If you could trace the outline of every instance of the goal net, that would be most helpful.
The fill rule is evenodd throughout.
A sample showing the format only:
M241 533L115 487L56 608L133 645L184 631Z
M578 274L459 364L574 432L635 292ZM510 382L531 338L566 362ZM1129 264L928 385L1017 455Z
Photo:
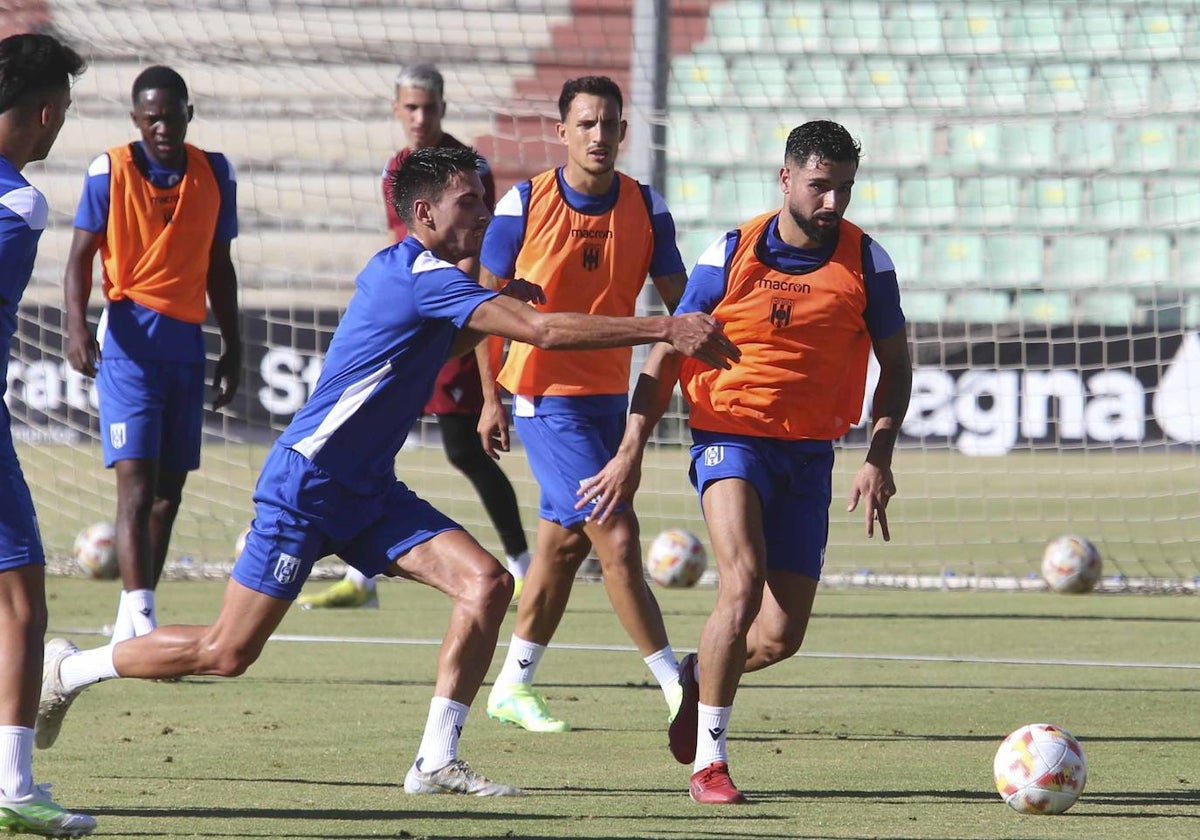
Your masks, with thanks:
M688 266L715 235L781 202L776 178L789 128L818 116L842 122L863 144L863 158L848 216L879 241L896 262L916 365L913 400L894 465L900 492L890 508L893 542L866 539L861 514L845 511L852 476L863 458L867 424L851 432L839 452L826 576L844 580L1020 585L1036 574L1043 544L1063 533L1080 533L1099 545L1111 586L1196 587L1200 518L1200 105L1200 16L1193 2L861 0L672 0L414 0L401 5L331 0L156 0L138 5L90 0L25 1L4 14L5 31L38 28L59 33L90 59L67 124L48 161L25 172L48 196L53 213L24 305L6 396L49 553L63 561L79 528L114 514L113 477L102 468L91 385L63 364L62 274L83 175L92 157L135 136L128 115L132 78L149 63L170 63L188 80L197 114L188 140L228 156L238 170L240 234L233 247L244 309L246 364L241 395L229 411L208 414L202 468L189 479L171 558L224 569L251 514L250 494L266 448L313 388L326 345L362 264L388 242L378 173L404 138L391 113L394 76L403 62L434 60L447 78L445 129L487 154L501 189L563 160L554 135L557 91L565 78L586 73L610 74L625 86L631 134L622 154L667 196ZM652 443L637 509L647 536L673 525L707 536L687 476L687 421L678 402ZM402 478L498 552L498 542L469 484L444 461L434 426L424 422L398 461ZM538 495L519 447L501 461L517 488L528 534L534 534Z

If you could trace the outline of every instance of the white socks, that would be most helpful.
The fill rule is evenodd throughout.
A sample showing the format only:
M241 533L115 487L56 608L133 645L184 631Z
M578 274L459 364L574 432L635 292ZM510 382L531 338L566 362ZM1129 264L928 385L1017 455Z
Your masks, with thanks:
M678 676L679 664L670 645L644 658L644 662L648 666L660 685L665 696L670 700L670 691L679 684Z
M519 578L523 579L527 573L531 559L530 552L527 550L516 556L508 555L506 559L507 568L514 578Z
M358 570L352 566L348 566L346 574L344 579L353 582L357 588L373 591L376 585L374 578L365 576Z
M101 681L118 677L113 661L113 644L88 650L64 658L60 666L60 677L65 690L74 691Z
M147 634L157 628L157 621L154 589L140 589L121 593L118 613L114 625L111 643L115 644L130 638Z
M521 639L514 634L511 638L508 650L503 667L496 679L496 683L512 684L517 683L532 683L538 665L547 648L545 646Z
M697 773L717 761L728 762L726 743L727 729L731 713L732 707L715 707L699 703L698 708L697 750L693 770Z
M0 799L16 800L27 796L32 792L33 784L32 773L33 729L29 727L15 726L0 726Z
M423 736L414 766L419 771L429 773L445 767L457 758L457 745L469 710L468 706L446 698L435 696L432 700Z

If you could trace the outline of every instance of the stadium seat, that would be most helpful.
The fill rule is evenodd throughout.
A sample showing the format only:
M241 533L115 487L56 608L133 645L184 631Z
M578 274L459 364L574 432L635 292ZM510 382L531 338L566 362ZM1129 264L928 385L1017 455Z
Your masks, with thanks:
M1144 223L1145 215L1143 208L1144 185L1141 179L1129 177L1106 177L1098 174L1090 180L1090 197L1089 206L1091 223L1096 227L1102 229L1116 229L1137 227Z
M931 236L923 280L929 284L943 287L964 288L981 283L985 280L984 261L984 239L982 235L936 234Z
M973 56L990 53L1000 53L1003 49L1000 12L1001 6L997 4L984 5L978 3L961 5L952 3L945 6L947 15L943 27L943 31L947 53Z
M712 106L722 102L726 93L727 81L727 70L724 58L720 55L704 54L691 54L674 57L671 61L671 70L668 91L668 101L671 106Z
M741 169L727 172L715 186L715 202L714 209L717 215L729 224L739 224L747 219L779 207L781 203L781 194L773 171L755 169L751 170Z
M885 51L888 47L884 34L884 25L880 4L871 0L842 0L827 7L825 14L825 28L827 39L821 48L837 54L859 55ZM771 2L772 6L778 5L786 8L786 4Z
M1117 145L1115 165L1124 170L1145 171L1167 170L1173 168L1176 162L1176 126L1173 122L1161 120L1146 120L1125 124L1120 131Z
M774 112L755 114L741 119L749 135L747 146L748 153L757 164L782 165L787 138L799 121L791 122L785 121L782 114ZM720 118L728 122L728 114L722 113Z
M916 54L922 55L939 54L946 50L942 34L941 7L937 3L909 2L901 4L892 4L889 15L884 22L884 32L888 51L895 55Z
M745 119L730 120L728 114L676 109L667 124L666 148L669 166L681 167L693 163L710 163L726 165L743 160L758 162L750 142L750 127Z
M787 105L829 109L841 107L847 105L847 83L843 65L839 60L826 56L813 56L795 60L789 72L791 92L791 99Z
M1032 113L1068 113L1082 111L1086 106L1091 70L1090 65L1083 63L1058 63L1035 66L1032 70L1027 106Z
M1175 228L1200 224L1200 179L1193 177L1186 178L1154 179L1150 180L1148 218L1152 225L1168 228Z
M959 219L963 224L987 227L1007 226L1017 222L1021 182L1013 176L991 176L963 178L960 183L959 200Z
M1185 304L1183 320L1183 326L1190 329L1200 329L1200 295L1194 295L1187 298Z
M720 2L712 4L709 12L707 36L703 44L718 53L731 54L746 53L761 49L766 29L766 19L763 2L754 2L750 0L736 0L736 2Z
M856 178L851 202L846 215L857 224L870 230L872 226L895 222L898 215L898 181L894 176L869 176Z
M1200 289L1200 233L1179 234L1177 243L1178 251L1179 268L1175 280L1176 284L1182 287L1192 289Z
M908 71L905 62L883 58L868 57L856 63L847 75L847 92L849 99L856 107L879 108L903 108L908 106L907 79Z
M923 108L952 109L965 108L968 104L968 93L969 73L968 66L960 61L929 59L917 63L913 75L913 84L911 98L912 105Z
M1095 234L1082 235L1059 235L1052 239L1047 256L1047 268L1044 285L1048 287L1070 287L1082 289L1090 289L1108 282L1109 241L1107 237Z
M920 234L893 232L876 239L888 254L896 268L898 281L902 289L914 287L926 286L923 275L923 238Z
M1072 14L1064 40L1064 47L1067 54L1090 55L1098 57L1115 56L1120 54L1125 20L1121 10L1116 10L1107 4L1096 4L1080 3L1074 5Z
M1131 6L1131 18L1123 40L1123 54L1129 57L1142 58L1178 58L1182 56L1187 19L1182 9L1175 10L1150 7L1136 3Z
M966 323L990 323L995 324L1004 323L1010 320L1012 305L1012 295L1006 291L991 289L993 290L969 290L960 292L954 295L950 308L950 320Z
M1200 110L1200 63L1193 62L1158 63L1158 73L1156 102L1158 110L1173 112L1177 111L1192 114Z
M930 161L931 164L948 167L953 171L975 172L997 168L1008 168L1011 164L1003 157L1000 145L1001 125L996 122L975 121L948 125L946 132L946 153Z
M952 177L906 178L901 185L900 198L904 221L909 224L920 225L931 225L948 224L956 220L957 208L955 197L955 182Z
M1025 65L1006 62L988 62L977 68L973 75L971 89L971 97L975 110L980 113L1023 113L1026 107L1029 82L1029 69Z
M713 178L709 173L697 170L693 167L684 167L671 169L667 175L665 199L676 222L682 223L710 221L713 210Z
M703 227L690 227L677 235L677 243L686 268L690 272L700 256L725 230L717 228Z
M865 166L874 167L909 167L931 164L937 160L934 150L935 128L931 121L904 117L889 118L873 122L870 134L870 146L864 145Z
M943 322L947 318L948 298L946 293L938 290L917 289L903 291L901 298L901 304L907 323L925 323L930 324Z
M778 54L808 54L829 50L829 44L821 0L793 0L782 2L775 1L766 3L766 20L767 44L772 51Z
M1062 37L1062 11L1048 4L1011 4L1004 21L1004 54L1019 56L1027 54L1037 55L1061 54L1063 48Z
M1145 63L1107 61L1099 63L1090 90L1088 108L1091 113L1120 115L1145 113L1151 106L1151 67Z
M1030 221L1040 226L1073 226L1080 222L1082 215L1082 180L1078 178L1070 178L1047 176L1033 178L1025 200Z
M741 106L760 106L779 107L790 104L789 70L785 61L774 56L750 56L733 58L726 95L727 104Z
M1018 317L1022 323L1044 324L1053 326L1069 324L1072 320L1072 304L1070 292L1020 290L1016 297L1016 308Z
M1171 246L1169 237L1166 233L1125 234L1114 241L1114 281L1122 287L1155 285L1171 282L1170 264Z
M1116 158L1114 134L1116 130L1114 124L1108 120L1083 119L1060 121L1058 134L1059 164L1065 170L1106 170L1114 166Z
M1179 131L1176 162L1180 169L1193 172L1200 171L1200 121L1189 120L1179 125Z
M1017 288L1043 285L1044 270L1043 263L1044 239L1040 235L1026 234L992 233L986 237L984 257L987 282L994 286Z
M1055 145L1055 124L1049 120L1021 120L1003 123L1000 132L1001 160L1011 167L1029 170L1058 170L1060 166Z
M1138 303L1136 295L1131 292L1121 291L1100 290L1077 296L1074 308L1076 322L1082 324L1097 324L1109 326L1127 326L1138 322Z

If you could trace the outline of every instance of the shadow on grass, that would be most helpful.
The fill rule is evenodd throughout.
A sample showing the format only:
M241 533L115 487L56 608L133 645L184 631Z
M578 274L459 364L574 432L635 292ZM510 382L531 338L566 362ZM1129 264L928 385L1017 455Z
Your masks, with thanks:
M740 733L729 737L730 742L764 743L798 741L827 740L838 740L860 742L950 742L973 743L982 742L1000 744L1009 733L929 734L894 732L885 734L832 732L777 732L761 731L757 734ZM1200 744L1200 736L1092 736L1073 730L1073 734L1085 745L1094 744L1166 744L1171 743Z
M1174 623L1191 624L1200 623L1200 616L1116 616L1072 614L1020 613L1012 614L978 613L830 613L813 612L812 621L839 620L885 620L892 621L901 620L996 621L1010 623L1016 621L1069 621L1074 625L1084 622L1115 623Z

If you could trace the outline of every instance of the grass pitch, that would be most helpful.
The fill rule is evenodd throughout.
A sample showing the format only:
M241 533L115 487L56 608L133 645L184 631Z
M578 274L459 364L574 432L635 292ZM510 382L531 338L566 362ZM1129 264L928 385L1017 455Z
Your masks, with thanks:
M75 703L56 748L35 756L37 779L53 781L60 801L98 816L103 837L322 838L892 838L1185 840L1200 833L1200 720L1196 712L1200 614L1195 597L821 589L803 656L744 679L731 726L730 748L734 777L753 803L745 808L700 807L686 797L689 769L674 763L665 747L665 704L612 614L600 586L581 583L538 680L554 710L576 727L564 735L534 735L487 719L479 696L462 737L462 754L485 774L526 788L531 796L505 800L406 796L399 786L421 737L447 605L437 594L411 583L386 582L380 611L292 612L249 675L232 680L194 678L177 684L118 681L92 687ZM991 759L1003 736L1023 723L1060 723L1081 739L1090 765L1087 789L1073 810L1060 817L1026 817L1007 809L991 786ZM103 638L79 634L112 620L117 586L69 577L49 580L52 631L90 647ZM712 590L657 591L674 643L682 651L693 646L715 595ZM167 621L200 622L215 616L223 583L164 582L159 612Z

